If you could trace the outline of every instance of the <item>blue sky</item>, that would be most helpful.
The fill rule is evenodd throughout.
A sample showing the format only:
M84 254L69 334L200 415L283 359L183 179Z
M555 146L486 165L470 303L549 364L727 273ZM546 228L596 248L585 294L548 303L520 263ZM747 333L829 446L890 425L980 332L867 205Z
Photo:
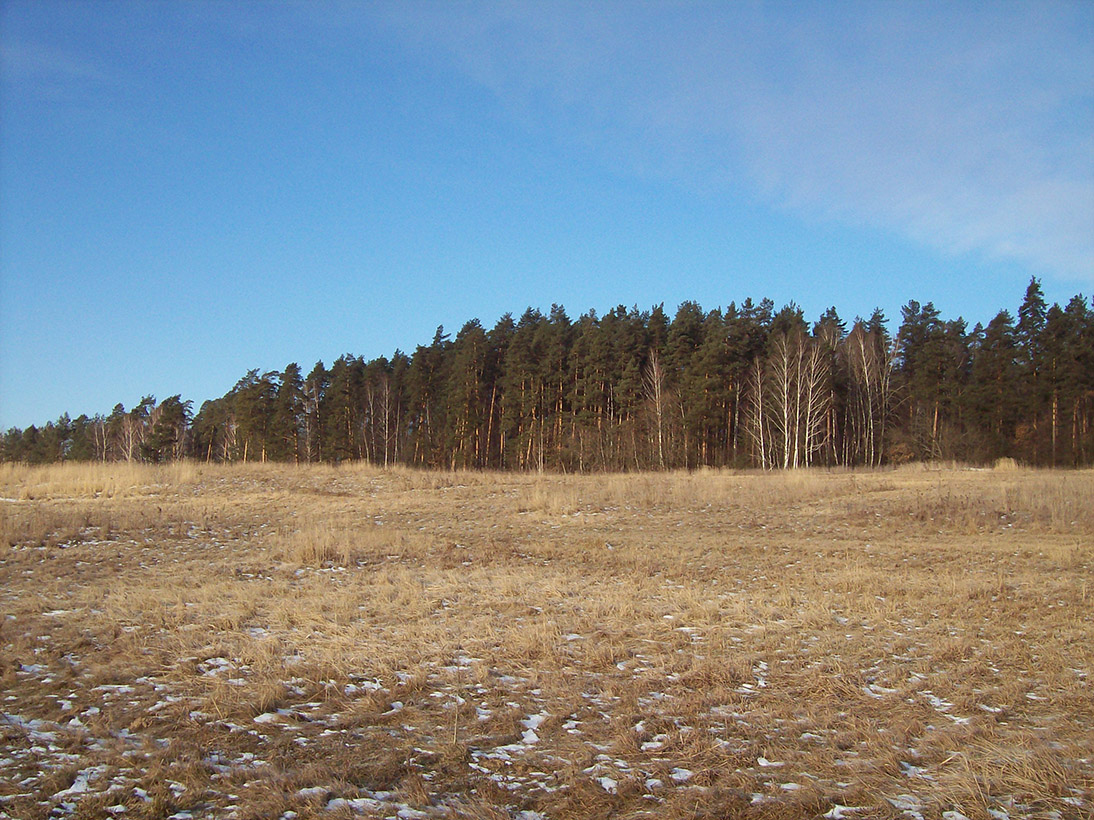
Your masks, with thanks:
M0 11L0 429L134 404L145 394L204 400L222 395L248 370L327 362L346 352L371 358L429 342L438 324L453 332L475 316L489 328L503 313L562 303L570 313L695 300L709 309L749 297L798 302L813 319L831 304L848 320L881 306L894 328L907 300L933 301L946 317L986 322L1002 307L1015 311L1032 275L1052 302L1094 291L1094 3L860 3L112 2L3 1Z

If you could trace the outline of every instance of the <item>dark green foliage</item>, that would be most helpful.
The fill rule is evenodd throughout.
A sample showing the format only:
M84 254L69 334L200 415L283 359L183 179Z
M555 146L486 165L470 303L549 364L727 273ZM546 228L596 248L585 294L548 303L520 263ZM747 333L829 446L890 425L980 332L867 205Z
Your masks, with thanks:
M61 419L0 435L0 460L45 463L67 460L269 460L299 462L359 460L445 469L619 470L724 466L874 465L940 458L987 462L1007 455L1032 464L1076 466L1094 461L1094 314L1085 298L1077 295L1064 307L1046 304L1038 280L1032 279L1015 319L1006 311L969 331L963 319L944 320L932 304L907 303L894 338L880 309L850 327L831 306L812 325L793 302L778 311L769 299L705 311L694 301L681 304L670 319L661 304L645 312L619 305L601 316L591 310L573 321L559 304L546 314L530 307L516 321L507 313L488 331L473 318L453 338L439 327L430 344L369 361L347 354L327 368L319 361L305 377L296 362L277 372L249 371L224 397L204 402L196 415L177 394L159 403L149 395L129 411L119 403L109 415Z
M191 419L192 401L183 401L180 395L175 395L163 401L150 412L148 430L141 444L141 452L144 459L151 462L157 462L180 459L185 455Z

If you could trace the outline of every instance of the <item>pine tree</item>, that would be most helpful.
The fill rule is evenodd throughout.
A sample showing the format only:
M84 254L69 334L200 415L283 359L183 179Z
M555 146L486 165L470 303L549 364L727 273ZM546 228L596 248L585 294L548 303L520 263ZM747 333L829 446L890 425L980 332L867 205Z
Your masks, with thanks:
M686 301L679 306L668 330L668 337L665 344L665 362L667 370L667 388L673 392L678 406L682 438L678 452L674 449L673 463L681 463L686 468L695 464L698 458L698 447L705 403L703 399L704 380L698 352L704 342L704 313L696 302Z
M233 387L231 404L234 427L235 449L231 457L240 459L245 463L251 460L267 461L271 439L272 411L277 391L276 374L271 372L259 374L258 369L252 369Z
M94 437L96 426L96 420L89 417L83 413L72 422L70 434L70 443L67 455L68 460L83 462L88 462L96 459L96 454Z
M322 436L324 445L323 458L336 463L347 460L356 460L364 457L363 436L363 414L364 403L363 376L364 362L352 355L346 354L338 358L331 367L329 375L329 385L325 391L321 411L324 421Z
M407 393L410 406L410 416L408 422L412 431L412 462L421 466L438 467L444 466L447 460L443 444L446 408L444 389L446 378L446 352L451 343L443 328L438 326L432 344L428 347L418 346L411 359L411 363L407 376Z
M448 400L446 443L449 465L453 468L484 467L485 431L484 397L488 346L486 334L478 320L472 319L464 325L448 353L449 362L446 393Z
M1073 440L1065 432L1067 426L1065 420L1068 410L1074 406L1080 393L1081 373L1077 356L1079 343L1079 326L1073 313L1060 308L1057 303L1047 311L1044 335L1043 360L1043 375L1048 398L1049 409L1048 413L1050 464L1056 466L1062 463L1074 463Z
M1019 431L1021 441L1017 444L1029 462L1036 464L1041 462L1041 418L1046 410L1048 399L1043 371L1047 307L1038 279L1031 278L1023 301L1019 309L1016 329L1018 380L1015 386L1018 397L1018 408L1022 421Z
M1012 455L1014 444L1014 430L1017 419L1019 404L1015 396L1016 379L1019 371L1017 362L1018 346L1013 319L1009 311L1003 310L984 329L983 336L973 355L970 386L973 412L986 443L980 457L991 459Z
M906 408L903 419L912 452L898 452L898 458L942 459L947 453L946 418L944 414L945 344L946 330L937 309L929 302L922 306L914 300L901 309L903 321L898 334L898 370Z
M770 300L704 312L696 302L681 303L670 322L661 304L646 313L619 305L601 317L591 310L573 323L558 304L546 316L530 307L518 321L504 315L487 334L477 320L468 321L453 342L439 327L431 345L369 361L346 353L329 370L319 361L305 380L295 362L281 373L250 370L224 397L204 402L195 418L178 394L158 403L148 395L130 411L119 403L108 416L61 418L22 430L13 428L0 437L0 460L42 463L65 460L165 460L193 455L208 460L357 460L439 467L604 470L725 464L792 467L819 463L876 465L913 458L961 458L982 461L1013 454L1033 463L1084 465L1094 456L1094 313L1083 296L1047 308L1038 280L1032 278L1015 320L1005 311L970 332L962 319L943 321L933 304L907 303L896 339L890 339L882 312L855 321L849 334L833 306L811 328L794 302L776 313Z
M149 413L149 431L141 445L142 456L145 460L155 463L184 458L190 428L192 401L182 401L180 394L164 400Z
M762 401L762 394L758 387L755 364L762 361L768 342L772 317L773 303L766 299L756 306L750 299L745 299L739 310L733 302L726 309L724 319L727 337L727 368L726 377L729 389L728 400L731 406L728 415L731 461L742 462L747 447L744 436L748 403ZM750 462L756 464L763 462L761 458ZM763 455L754 450L753 455ZM752 435L750 439L754 442L756 436Z
M309 463L321 461L325 452L323 433L323 427L326 420L323 408L326 395L330 382L329 373L321 360L316 362L303 384L302 396L303 404L304 445L306 459Z
M493 468L501 468L505 467L506 433L503 422L507 398L505 391L507 376L506 364L509 349L515 333L515 324L510 313L505 313L488 333L487 381L490 386L490 397L487 411L487 431L486 435L488 458L487 465Z
M1071 435L1074 464L1089 465L1094 457L1094 312L1081 294L1071 298L1064 311L1070 318L1073 329L1070 341L1071 359L1074 364L1074 384L1071 411Z
M271 409L269 455L272 459L300 463L302 431L304 426L305 406L304 384L299 365L294 362L287 365L280 375Z

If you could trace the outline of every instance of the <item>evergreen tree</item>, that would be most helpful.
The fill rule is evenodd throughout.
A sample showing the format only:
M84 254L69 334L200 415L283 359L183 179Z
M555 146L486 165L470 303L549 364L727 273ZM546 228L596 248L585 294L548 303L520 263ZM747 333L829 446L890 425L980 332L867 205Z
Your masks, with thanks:
M14 463L16 462L25 461L23 450L23 441L24 431L15 427L11 427L5 432L0 440L0 462Z
M855 321L849 333L833 306L810 327L794 302L776 313L769 299L704 312L695 302L683 302L669 320L661 304L647 312L618 306L601 317L591 310L573 323L559 304L547 316L530 307L516 323L508 313L487 333L477 319L467 322L453 341L439 327L430 345L369 361L346 354L328 370L319 361L305 379L295 362L279 373L250 370L224 397L204 402L196 417L178 394L158 403L148 395L129 411L119 403L108 416L61 418L25 430L9 429L0 439L0 460L45 463L67 460L171 460L192 455L207 460L364 460L383 465L403 463L430 467L605 470L733 464L738 466L873 465L916 458L992 459L1010 454L1032 463L1085 466L1094 458L1094 315L1084 296L1049 308L1034 277L1014 320L1007 311L969 332L963 319L943 320L932 304L907 303L896 339L890 338L882 312Z
M1017 450L1028 462L1036 464L1041 462L1041 454L1045 449L1042 444L1042 418L1045 414L1048 398L1043 371L1047 306L1038 280L1032 277L1019 310L1016 329L1018 381L1015 385L1021 419L1018 434Z
M308 462L321 461L325 451L323 439L323 427L325 416L322 411L324 401L330 382L330 377L322 361L318 360L304 382L302 393L303 408L304 444L305 457Z
M490 390L490 395L486 412L486 437L488 458L487 465L493 468L505 467L504 454L507 447L503 422L506 397L504 390L506 379L506 363L509 348L514 335L516 326L510 313L505 313L488 333L488 352L485 377Z
M94 438L97 420L89 418L86 414L82 414L72 422L70 433L70 443L67 458L73 461L87 462L96 460L96 452Z
M1018 349L1015 326L1011 314L1004 309L986 327L973 356L971 376L972 409L980 430L986 441L985 448L978 456L990 459L1011 455L1014 447L1014 431L1019 403L1015 396L1016 379L1019 372L1017 359Z
M448 399L446 446L449 456L449 463L452 468L483 467L485 458L485 404L488 343L486 333L477 319L472 319L461 329L448 353L449 360L446 395Z
M364 406L363 373L363 362L348 354L339 357L332 365L329 375L329 385L324 393L321 413L324 420L322 436L324 448L322 454L325 459L337 463L342 461L359 459L364 456L363 437Z
M898 458L904 460L912 458L935 459L953 455L946 437L947 430L944 399L946 370L945 351L946 328L937 309L929 302L922 306L914 300L901 309L903 321L898 334L898 370L905 406L903 417L906 438L904 449L898 448Z
M183 458L186 453L187 441L190 427L192 402L182 400L179 394L164 400L149 413L149 430L141 446L142 457L146 460L155 463Z
M299 365L294 362L287 365L279 378L271 411L269 451L269 457L276 460L300 463L304 423L305 409L304 383Z
M1075 295L1064 308L1072 327L1069 347L1071 351L1069 355L1074 375L1070 414L1073 463L1088 465L1094 460L1094 312L1082 295Z
M668 330L668 337L665 344L665 362L667 374L667 387L672 393L679 406L679 418L681 426L681 438L679 449L673 447L672 464L682 463L685 468L694 465L698 459L699 441L703 424L703 415L706 408L703 393L706 381L702 363L699 359L698 352L703 345L705 334L705 317L697 302L686 301L679 306Z
M724 320L727 338L727 365L726 376L729 392L727 399L730 406L728 413L730 456L731 462L738 464L744 463L745 453L748 448L744 437L747 384L754 381L754 364L762 359L767 346L772 320L773 303L767 299L756 305L749 299L745 299L739 310L732 301L725 312ZM758 392L754 390L752 394L758 398Z
M411 430L412 444L411 462L421 466L436 467L445 466L448 460L444 448L444 437L446 408L444 390L446 379L446 353L451 343L442 326L438 327L432 343L429 347L418 346L412 357L407 377L407 396L410 407L409 425Z
M543 358L542 344L544 337L536 331L547 321L540 311L528 307L517 323L505 355L503 388L504 402L502 421L507 447L504 459L506 464L522 469L543 466L543 375L540 365Z

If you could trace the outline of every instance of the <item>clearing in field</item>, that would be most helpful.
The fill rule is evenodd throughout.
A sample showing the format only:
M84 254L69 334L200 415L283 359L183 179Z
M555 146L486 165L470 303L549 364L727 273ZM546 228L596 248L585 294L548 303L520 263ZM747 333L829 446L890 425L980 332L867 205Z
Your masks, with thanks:
M0 818L522 818L900 818L934 820L1090 817L1094 806L1094 473L923 469L863 473L548 475L381 471L365 467L175 466L0 467Z

